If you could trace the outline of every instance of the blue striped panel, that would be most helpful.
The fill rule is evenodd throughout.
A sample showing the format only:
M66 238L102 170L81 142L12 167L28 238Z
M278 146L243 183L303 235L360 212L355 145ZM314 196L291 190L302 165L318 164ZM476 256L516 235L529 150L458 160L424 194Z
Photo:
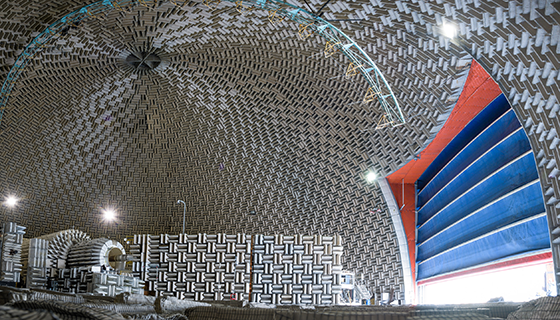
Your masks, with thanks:
M441 176L442 184L446 183L445 188L431 198L430 201L418 210L418 224L420 225L424 223L436 213L462 194L503 166L531 149L529 142L523 130L518 130L513 134L499 144L495 146L473 163L469 161L471 157L469 153L460 153L453 162L458 168L467 168L458 175ZM450 168L449 171L459 171ZM531 179L524 182L533 181ZM432 185L431 183L428 188Z
M448 145L427 169L417 182L417 264L417 280L476 266L521 254L539 251L550 247L544 203L534 157L527 138L505 97L501 95L476 116Z
M422 207L425 204L439 191L449 182L449 177L453 177L457 175L485 152L486 152L517 129L519 129L520 125L513 111L514 110L510 110L484 131L455 156L418 194L418 207ZM527 139L523 137L526 142L523 148L519 155L530 149L530 146ZM523 136L526 134L518 132Z
M500 170L446 207L424 224L418 228L418 236L417 243L421 243L430 237L476 210L480 208L505 194L522 186L528 182L538 179L538 175L536 170L528 170L527 168L536 167L532 152L527 154ZM458 184L462 183L462 179L456 179Z
M543 216L527 222L493 234L437 256L419 265L418 272L418 280L425 279L433 276L490 262L524 253L543 249L550 246L548 232L542 232L548 230L546 216Z
M424 188L426 183L432 179L453 157L471 141L481 132L504 113L511 109L507 100L503 94L495 99L474 118L464 128L445 148L425 171L417 181L418 187L420 190Z
M524 186L516 190L507 196L486 207L481 210L474 213L463 220L458 222L446 230L418 245L417 250L417 260L422 261L430 257L456 246L497 229L532 216L545 212L545 208L543 202L540 182L535 182L527 186Z

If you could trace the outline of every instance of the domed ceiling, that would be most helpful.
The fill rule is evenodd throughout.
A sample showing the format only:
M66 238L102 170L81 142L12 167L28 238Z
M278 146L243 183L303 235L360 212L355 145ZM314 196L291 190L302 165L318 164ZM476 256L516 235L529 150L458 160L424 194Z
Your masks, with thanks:
M345 242L345 267L362 274L376 286L401 286L402 274L394 229L377 184L368 184L363 177L371 169L383 176L399 168L429 143L450 112L466 78L471 57L462 49L432 32L444 19L465 21L460 30L479 43L484 43L487 17L496 30L498 8L508 10L507 2L482 5L476 1L442 2L361 1L330 1L323 10L325 20L357 19L331 22L356 41L371 57L387 78L408 122L399 127L374 130L383 113L376 104L362 104L368 83L359 76L348 79L344 76L349 62L343 55L323 56L325 42L317 35L300 40L296 22L269 23L266 11L256 10L241 15L233 3L224 1L212 10L199 1L142 3L122 12L117 10L72 26L41 51L26 68L11 95L0 126L0 181L4 194L12 193L24 198L16 209L4 209L4 218L27 226L29 238L74 226L94 236L107 235L117 237L141 233L181 233L183 206L175 204L179 198L187 202L187 233L264 233L341 234ZM23 48L48 25L91 2L62 0L54 1L35 0L23 2L1 0L0 5L0 73L3 81ZM102 208L116 207L119 221L109 224L101 222ZM319 1L289 3L316 12L326 3ZM499 58L495 42L489 43L498 71L507 61ZM483 55L487 48L474 45L470 48ZM528 96L539 94L535 88ZM553 95L559 90L553 83Z

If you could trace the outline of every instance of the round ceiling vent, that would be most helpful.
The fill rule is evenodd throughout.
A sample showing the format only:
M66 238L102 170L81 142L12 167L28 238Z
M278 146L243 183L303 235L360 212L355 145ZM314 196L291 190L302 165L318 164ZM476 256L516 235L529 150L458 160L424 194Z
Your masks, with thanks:
M138 52L136 53L131 53L126 59L126 63L131 66L137 70L152 70L159 66L161 62L161 58L157 55L153 53L145 52Z

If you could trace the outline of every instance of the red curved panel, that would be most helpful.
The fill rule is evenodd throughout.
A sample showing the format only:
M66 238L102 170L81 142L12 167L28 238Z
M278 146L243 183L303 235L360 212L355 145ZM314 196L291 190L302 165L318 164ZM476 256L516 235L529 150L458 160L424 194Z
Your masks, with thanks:
M462 93L447 120L434 139L419 155L418 159L412 160L398 170L387 177L389 183L399 206L403 207L401 215L407 237L413 277L415 273L415 198L414 183L447 145L476 115L498 96L502 93L499 87L490 76L477 62L473 60ZM403 198L402 194L403 183L405 192Z

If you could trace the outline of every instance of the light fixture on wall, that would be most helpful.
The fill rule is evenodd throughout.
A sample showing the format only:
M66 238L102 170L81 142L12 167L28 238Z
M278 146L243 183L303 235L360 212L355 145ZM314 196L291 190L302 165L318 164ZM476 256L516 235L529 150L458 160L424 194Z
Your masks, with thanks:
M442 24L440 28L440 33L444 36L451 39L455 38L457 35L457 28L455 24L448 22L446 22Z
M377 175L374 171L369 171L366 175L365 177L367 182L370 183L372 183L376 181L378 176Z
M12 208L16 206L19 200L18 198L12 195L11 195L7 197L6 198L4 202L4 206L5 205L8 207Z
M107 222L112 221L116 219L116 213L114 209L110 208L108 209L106 209L102 210L103 214L103 220Z

